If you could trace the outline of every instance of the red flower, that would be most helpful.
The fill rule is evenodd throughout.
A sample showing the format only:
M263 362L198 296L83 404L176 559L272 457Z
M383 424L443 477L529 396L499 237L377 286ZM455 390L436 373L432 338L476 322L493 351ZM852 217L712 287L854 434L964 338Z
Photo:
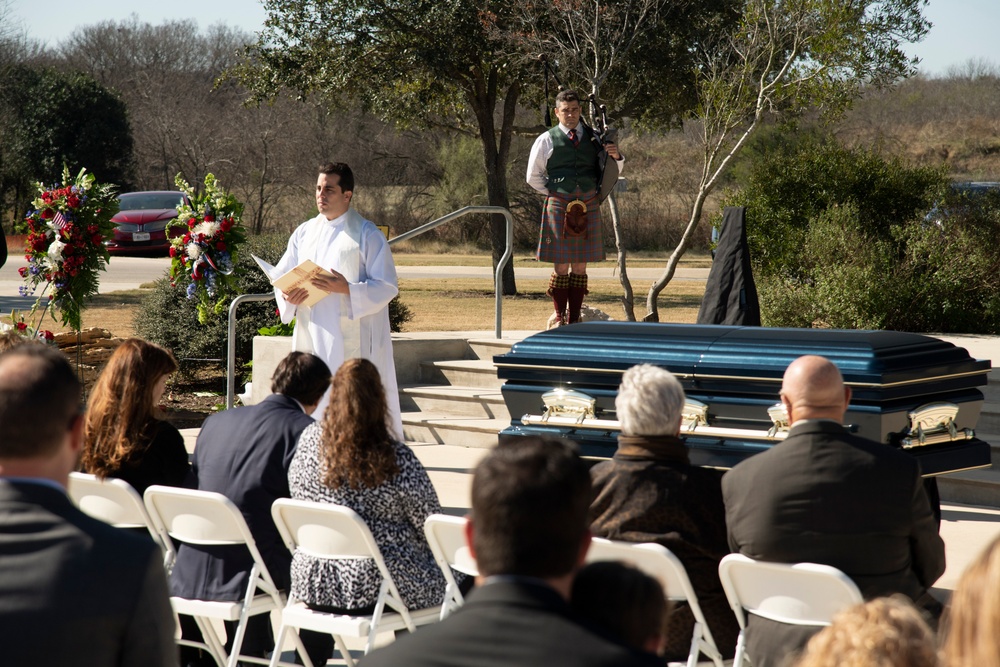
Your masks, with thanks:
M53 211L47 208L40 211L40 217L45 220L53 219L54 215Z
M43 331L43 335L46 341L53 341L54 339L54 335L51 331L47 330Z
M27 276L28 271L28 267L23 267L23 266L18 269L18 270L19 275L23 278Z
M212 214L206 214L203 218L205 222L214 222L216 217Z
M91 242L95 245L100 245L103 241L103 237L99 234L94 234L91 238Z
M27 330L27 324L23 322L17 322L16 325L15 325L18 331L23 331Z
M75 194L68 194L66 201L68 206L72 208L77 208L80 203L79 197Z
M31 246L34 251L40 252L46 249L48 245L47 241L45 237L38 237L31 242Z
M225 242L224 241L220 241L215 244L215 248L220 251L225 251L227 246Z
M188 221L188 227L189 229L193 229L196 223L194 218L190 218Z
M229 232L232 228L233 224L233 219L228 217L223 219L220 223L220 227L221 231L225 232Z
M175 246L171 246L169 249L169 255L171 258L176 257L177 252L177 248Z

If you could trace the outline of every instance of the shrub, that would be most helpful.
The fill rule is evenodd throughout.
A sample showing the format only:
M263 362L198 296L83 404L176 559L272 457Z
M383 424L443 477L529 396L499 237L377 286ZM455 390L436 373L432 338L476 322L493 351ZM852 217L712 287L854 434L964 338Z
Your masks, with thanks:
M941 207L949 213L937 223L924 216L946 184L941 170L908 167L899 160L867 149L850 150L829 144L764 157L750 168L750 185L726 204L747 206L748 236L761 299L762 321L769 326L887 329L923 332L1000 333L1000 244L995 243L1000 227L1000 192L969 199L949 190Z
M205 325L199 325L196 302L186 298L183 284L179 282L177 287L171 287L169 279L163 278L156 282L151 293L144 298L135 322L136 335L172 350L179 360L211 359L226 360L229 319L224 314ZM274 291L269 282L250 255L255 254L273 265L278 262L286 248L287 236L282 234L249 236L242 248L236 264L240 267L239 294L265 294ZM237 312L236 341L237 364L240 365L252 359L252 342L259 329L278 323L274 301L242 303ZM390 324L393 332L399 332L403 324L412 319L411 311L395 297L389 305ZM189 365L181 362L181 370L189 370Z

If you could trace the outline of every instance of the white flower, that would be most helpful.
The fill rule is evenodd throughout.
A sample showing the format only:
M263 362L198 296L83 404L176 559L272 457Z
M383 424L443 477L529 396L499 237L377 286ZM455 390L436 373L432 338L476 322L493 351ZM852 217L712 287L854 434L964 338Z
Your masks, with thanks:
M202 252L200 247L195 243L189 243L186 248L186 252L189 258L193 260L197 260L201 256Z
M177 219L179 223L186 223L188 219L192 218L192 213L189 211L183 210L179 212Z
M63 251L66 246L67 245L56 238L50 245L47 252L48 257L53 264L58 264L62 257Z
M192 230L194 234L202 234L209 239L213 237L219 229L219 224L216 222L203 222L200 224L196 225L194 229Z

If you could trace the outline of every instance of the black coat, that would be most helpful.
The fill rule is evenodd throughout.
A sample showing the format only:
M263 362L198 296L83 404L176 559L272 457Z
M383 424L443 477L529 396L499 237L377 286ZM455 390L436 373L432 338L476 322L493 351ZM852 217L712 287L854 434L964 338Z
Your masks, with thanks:
M0 481L0 643L3 647L0 662L5 665L104 667L111 664L123 667L177 667L178 656L173 637L175 624L168 596L161 551L148 536L138 536L108 525L79 511L62 490L43 483Z
M425 626L372 653L361 662L362 667L553 667L557 665L572 665L576 667L625 667L664 664L650 654L641 654L609 641L591 632L575 619L568 604L556 591L545 585L517 581L499 580L474 589L467 598L465 605L442 622Z
M288 590L291 555L281 540L271 516L271 506L275 499L290 497L287 474L299 435L313 420L294 399L278 394L272 394L259 404L218 413L205 420L197 441L192 466L199 490L218 492L229 498L241 511L272 577L279 588ZM187 598L214 600L238 600L243 598L252 561L244 547L206 547L181 544L170 581L172 594Z
M796 423L785 441L740 463L723 477L729 544L732 549L753 559L788 563L811 562L835 566L853 579L866 599L900 593L920 603L926 600L926 591L945 570L945 551L920 475L919 462L902 451L849 434L841 425L825 419ZM787 651L800 649L808 637L805 633L786 633L781 639L776 636L786 629L765 628L757 617L751 617L747 652L756 667L774 666Z
M620 436L618 449L611 460L597 464L591 471L595 495L590 514L592 532L595 536L627 542L656 542L670 549L684 565L718 648L725 657L732 657L739 631L737 622L725 596L718 574L718 564L729 551L726 541L725 512L722 497L720 471L690 466L686 445L677 438L662 436L658 437ZM690 608L686 604L675 606L668 623L666 655L668 659L685 661L689 652L694 621Z

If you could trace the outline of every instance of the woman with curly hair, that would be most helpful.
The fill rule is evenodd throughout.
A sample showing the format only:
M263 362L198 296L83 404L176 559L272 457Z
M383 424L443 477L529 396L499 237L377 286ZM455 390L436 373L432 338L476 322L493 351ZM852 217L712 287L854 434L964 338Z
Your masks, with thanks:
M177 362L168 350L140 339L132 338L124 341L111 356L95 385L87 407L82 469L101 478L112 477L126 480L141 496L147 487L156 484L184 486L190 472L188 457L183 438L175 427L157 417L157 406L164 392L168 377L177 370Z
M962 573L952 596L943 621L943 651L945 666L950 667L1000 667L1000 596L996 593L1000 587L1000 538L996 538Z
M811 638L795 667L938 667L939 663L934 635L918 609L905 596L896 596L879 598L847 608L834 616L831 624ZM987 663L976 663L981 666Z
M423 466L406 445L391 438L387 423L388 410L384 389L376 366L364 358L344 361L332 380L329 405L322 420L307 427L301 435L288 473L292 498L347 506L359 514L368 526L385 559L389 571L405 604L413 610L441 605L446 585L425 538L422 525L429 515L442 512L438 497ZM381 576L372 559L321 559L296 550L291 565L291 595L315 609L337 613L372 613L379 593ZM332 654L333 642L329 635L301 634L313 664L324 664Z

